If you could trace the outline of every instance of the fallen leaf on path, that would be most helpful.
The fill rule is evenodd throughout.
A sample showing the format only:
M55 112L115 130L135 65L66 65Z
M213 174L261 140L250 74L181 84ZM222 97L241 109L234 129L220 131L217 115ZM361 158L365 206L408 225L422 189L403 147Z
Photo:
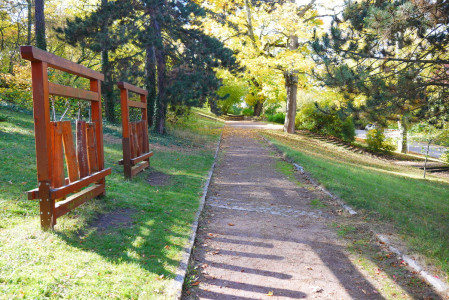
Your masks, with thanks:
M270 291L265 295L269 296L273 296L274 295L273 291Z
M228 223L229 226L234 226L236 225L232 223Z
M200 283L200 281L197 281L193 283L192 286L198 286Z

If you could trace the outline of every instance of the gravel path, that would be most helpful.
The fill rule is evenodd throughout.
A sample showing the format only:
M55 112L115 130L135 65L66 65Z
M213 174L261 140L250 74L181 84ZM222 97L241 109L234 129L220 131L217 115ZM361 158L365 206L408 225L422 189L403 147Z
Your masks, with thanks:
M310 200L322 197L309 184L290 181L287 176L277 171L276 164L281 160L261 140L257 139L254 131L242 130L228 125L224 132L220 159L210 187L193 255L195 268L201 273L197 288L184 295L184 299L287 299L310 298L339 299L382 299L374 288L348 259L343 245L332 230L327 225L332 216L310 206Z

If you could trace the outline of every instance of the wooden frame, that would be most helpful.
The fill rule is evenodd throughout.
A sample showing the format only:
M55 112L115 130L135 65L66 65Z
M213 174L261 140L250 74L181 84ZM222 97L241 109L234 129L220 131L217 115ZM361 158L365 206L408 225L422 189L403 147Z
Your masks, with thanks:
M28 199L39 199L40 207L41 227L46 230L53 229L57 218L63 215L92 198L105 194L105 177L111 173L111 168L104 169L103 136L101 102L101 83L104 79L104 75L100 73L32 46L21 46L21 52L22 58L31 61L34 118L38 188L28 192ZM50 122L50 112L49 95L56 95L90 101L91 105L91 124L84 121L77 121L77 147L75 150L70 121ZM86 78L90 80L90 91L56 84L48 81L47 68L52 68ZM64 157L64 152L69 177L65 179L64 170Z
M150 158L154 153L149 151L149 145L147 117L147 91L138 87L132 85L125 82L119 82L118 86L121 92L122 132L123 159L118 162L124 165L124 174L125 178L130 179L150 165ZM129 122L129 107L141 108L141 121L133 122ZM140 95L141 102L129 100L128 93L130 91Z

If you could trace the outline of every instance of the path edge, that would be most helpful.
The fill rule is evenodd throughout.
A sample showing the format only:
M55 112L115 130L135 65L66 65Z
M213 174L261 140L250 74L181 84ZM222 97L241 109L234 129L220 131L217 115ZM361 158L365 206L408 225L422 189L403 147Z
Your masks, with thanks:
M443 281L436 276L428 272L415 260L408 255L402 252L392 245L394 244L385 236L374 231L371 231L375 238L378 240L379 244L384 244L389 250L397 255L398 259L404 260L412 270L413 270L439 293L443 294L445 296L449 296L449 286ZM349 206L341 199L337 196L333 194L307 173L302 166L299 165L292 160L288 158L286 154L267 138L262 135L261 136L268 144L279 152L289 163L293 165L296 170L306 176L314 186L329 196L347 211L351 215L357 214L357 212Z
M176 271L176 275L174 279L173 292L174 290L174 299L181 299L182 295L183 286L185 279L192 251L196 237L199 223L199 219L203 210L205 203L206 198L209 188L211 180L216 164L218 155L222 140L223 132L222 130L215 153L214 157L214 161L209 171L208 176L203 188L203 192L202 196L200 200L199 206L195 216L194 222L192 223L191 232L189 239L186 245L183 250L183 254L177 270Z

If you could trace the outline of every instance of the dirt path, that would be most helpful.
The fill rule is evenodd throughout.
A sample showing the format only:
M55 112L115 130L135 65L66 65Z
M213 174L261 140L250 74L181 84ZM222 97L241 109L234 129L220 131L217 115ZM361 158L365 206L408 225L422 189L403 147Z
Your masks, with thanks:
M236 127L227 126L224 133L219 162L210 187L194 250L190 276L194 278L184 293L183 299L296 299L300 298L339 299L384 299L381 289L369 276L352 262L346 250L345 241L339 237L330 226L335 217L331 214L311 206L311 201L320 204L319 199L326 197L312 187L305 178L291 178L287 173L278 171L287 164L264 142L257 138L259 134L238 123Z

